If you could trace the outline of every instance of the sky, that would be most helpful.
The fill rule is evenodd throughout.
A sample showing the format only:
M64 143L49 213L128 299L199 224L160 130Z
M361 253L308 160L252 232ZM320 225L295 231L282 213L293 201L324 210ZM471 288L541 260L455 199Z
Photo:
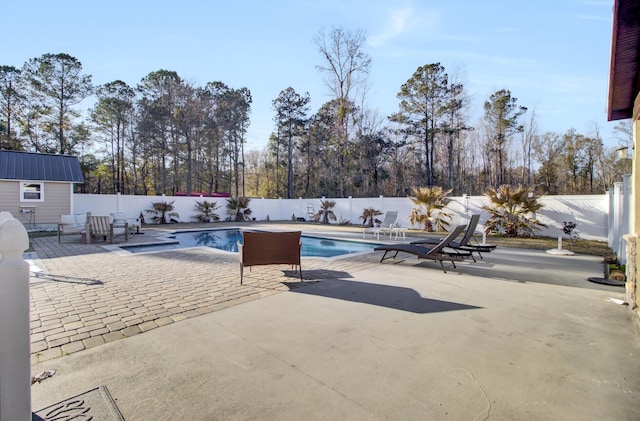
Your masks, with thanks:
M79 60L96 85L121 80L134 87L149 73L162 69L176 71L181 78L200 86L212 81L220 81L232 88L249 88L253 99L246 150L264 148L274 127L272 102L282 90L292 86L299 94L310 93L312 114L331 98L322 73L316 69L323 61L314 38L323 30L328 34L334 27L353 32L361 30L368 36L364 50L372 57L368 85L368 106L384 117L398 110L397 92L420 66L439 62L451 76L464 85L471 102L469 113L473 126L482 114L483 105L496 90L508 89L519 104L534 112L539 132L553 131L561 134L572 128L585 135L593 136L597 127L606 147L616 147L618 142L613 131L616 122L606 122L613 0L541 0L525 2L509 0L398 0L270 0L220 1L216 0L42 1L13 1L3 5L3 33L8 36L0 49L0 64L21 67L27 60L49 53L67 53Z

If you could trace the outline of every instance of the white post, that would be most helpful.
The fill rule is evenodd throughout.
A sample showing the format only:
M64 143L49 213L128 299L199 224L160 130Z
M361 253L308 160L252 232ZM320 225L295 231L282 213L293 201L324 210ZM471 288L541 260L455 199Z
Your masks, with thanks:
M631 225L633 209L632 202L632 188L631 175L623 175L623 182L621 192L621 210L620 219L621 237L627 234L631 233ZM627 241L623 239L620 242L620 251L618 255L621 264L627 264Z
M610 246L616 255L616 256L620 256L621 249L622 235L625 233L621 232L622 230L622 222L621 224L623 209L623 182L614 182L614 201L615 211L613 219L613 225L608 228L614 232L613 240L613 244L610 244Z
M69 182L70 205L69 214L76 214L75 209L74 190L74 184Z
M29 246L28 235L23 225L8 212L1 212L0 217L0 420L31 420L30 350L29 311L29 264L22 259L22 254Z
M562 237L558 237L558 250L562 250Z

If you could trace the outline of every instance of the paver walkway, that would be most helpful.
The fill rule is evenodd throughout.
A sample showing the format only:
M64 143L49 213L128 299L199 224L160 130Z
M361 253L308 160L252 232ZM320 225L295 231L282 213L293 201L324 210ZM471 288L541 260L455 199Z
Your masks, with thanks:
M104 243L86 245L64 236L60 244L55 236L31 239L32 247L37 255L36 263L43 271L40 276L32 276L30 284L31 304L31 340L32 364L86 349L151 330L161 326L288 290L300 282L298 276L284 265L258 267L246 272L244 285L239 285L239 267L237 255L204 248L122 256L103 248ZM370 254L328 261L322 259L302 258L304 281L350 277L351 273L367 268L378 261L377 255ZM135 236L131 242L154 241L153 235Z

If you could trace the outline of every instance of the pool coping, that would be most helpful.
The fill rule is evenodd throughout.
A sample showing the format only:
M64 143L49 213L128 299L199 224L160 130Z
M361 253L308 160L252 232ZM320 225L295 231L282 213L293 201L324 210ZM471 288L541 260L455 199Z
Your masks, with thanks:
M150 242L132 243L112 245L102 245L102 248L123 257L138 255L145 255L175 251L179 250L181 251L193 249L205 249L215 253L220 253L228 255L237 255L237 252L232 252L208 246L201 246L181 247L173 249L161 250L145 251L133 253L125 250L122 247L148 246L179 243L170 237L177 233L207 231L247 230L239 226L232 226L222 228L211 228L205 229L199 228L175 230L166 231L156 237L157 241ZM371 240L356 238L343 238L333 235L328 232L315 232L311 234L301 230L303 237L319 238L340 241L380 245L380 241L371 239ZM321 256L300 256L304 259L314 259L326 261L340 260L349 257L365 255L374 252L373 250L341 254L341 255L325 257ZM283 232L292 230L273 230L273 232ZM254 229L250 231L266 231Z

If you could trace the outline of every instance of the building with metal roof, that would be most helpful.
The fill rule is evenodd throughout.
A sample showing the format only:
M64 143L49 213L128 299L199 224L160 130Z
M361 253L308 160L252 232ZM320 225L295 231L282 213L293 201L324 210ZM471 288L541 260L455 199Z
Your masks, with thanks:
M74 156L46 154L24 152L4 150L0 150L0 179L12 180L64 181L74 183L83 183L84 179L79 162L78 158Z
M0 211L10 212L14 217L23 222L28 229L47 228L56 226L59 215L72 213L73 207L73 184L78 183L83 183L84 179L78 158L74 156L45 154L4 150L0 150Z

